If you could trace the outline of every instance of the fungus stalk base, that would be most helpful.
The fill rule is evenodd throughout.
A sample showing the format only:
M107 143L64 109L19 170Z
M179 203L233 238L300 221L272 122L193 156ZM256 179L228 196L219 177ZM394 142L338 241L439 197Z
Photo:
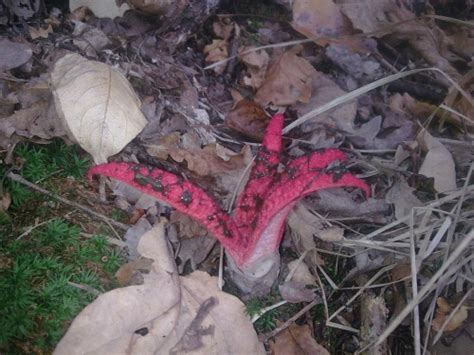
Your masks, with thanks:
M280 256L277 250L276 252L272 254L243 267L239 268L235 263L231 257L227 254L227 271L232 281L243 293L252 295L253 296L261 296L269 293L276 281L280 270Z

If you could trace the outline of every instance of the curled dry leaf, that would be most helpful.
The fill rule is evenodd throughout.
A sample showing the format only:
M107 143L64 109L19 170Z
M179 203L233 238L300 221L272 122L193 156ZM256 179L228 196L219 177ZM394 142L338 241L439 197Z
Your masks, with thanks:
M270 104L281 106L291 105L299 101L307 103L310 100L312 91L312 77L316 72L312 65L305 59L297 56L294 51L288 51L279 56L270 66L267 71L264 82L257 92L254 100L259 104L264 107Z
M185 277L178 277L164 234L164 224L159 224L143 236L138 249L143 256L154 260L149 273L143 276L144 284L117 289L101 295L75 318L68 331L56 347L55 354L150 354L188 353L201 354L264 354L263 346L258 340L254 329L244 311L244 304L235 297L220 291L217 286L217 279L202 272L195 272Z
M205 59L207 63L213 63L218 62L222 60L227 59L228 55L228 44L227 40L219 39L214 39L211 44L204 46L204 53L207 57ZM224 63L215 67L214 66L214 71L218 74L222 74L226 67L226 63Z
M442 143L425 130L421 131L418 137L418 141L427 153L425 158L419 170L419 174L434 178L434 186L437 192L444 192L457 189L455 165L452 155Z
M301 326L293 324L275 337L275 341L270 343L271 349L273 355L329 355L330 353L322 346L318 344L314 338L308 325L303 325Z
M432 323L432 329L435 331L439 331L444 323L447 317L449 317L453 309L445 299L440 296L437 300L437 308L435 317ZM443 331L446 332L453 331L460 327L468 317L468 306L461 306L452 317L445 327Z
M56 106L58 112L68 129L70 136L84 149L91 154L97 164L106 162L107 158L121 151L145 126L147 122L140 109L140 101L127 79L119 72L110 66L103 63L89 60L77 54L69 54L57 61L51 74L51 79Z

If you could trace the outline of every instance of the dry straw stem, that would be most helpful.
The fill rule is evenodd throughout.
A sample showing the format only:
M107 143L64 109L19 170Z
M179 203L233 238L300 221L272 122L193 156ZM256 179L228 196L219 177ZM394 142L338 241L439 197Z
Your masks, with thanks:
M399 79L412 75L427 71L434 71L444 76L473 106L474 102L468 93L463 89L448 75L441 70L433 67L429 68L416 69L391 75L380 79L359 88L337 98L317 108L298 118L298 119L291 123L283 129L283 133L285 134L302 124L311 119L338 106L355 99L360 96L365 94L370 91Z
M394 319L376 342L368 346L379 344L386 340L388 336L392 333L417 305L433 290L435 285L442 277L451 274L447 273L448 269L462 254L469 246L469 244L474 240L474 228L468 235L464 237L446 261L418 293ZM366 350L364 349L360 351Z

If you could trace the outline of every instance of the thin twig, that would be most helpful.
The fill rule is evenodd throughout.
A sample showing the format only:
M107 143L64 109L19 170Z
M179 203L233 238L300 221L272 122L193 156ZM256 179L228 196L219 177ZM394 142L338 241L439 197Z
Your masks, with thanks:
M49 191L25 179L21 176L12 172L7 173L7 177L14 181L22 184L49 197L51 197L66 205L76 208L93 216L94 217L123 230L128 230L129 226L122 223L116 221L106 216L96 212L84 206L72 201L68 200Z

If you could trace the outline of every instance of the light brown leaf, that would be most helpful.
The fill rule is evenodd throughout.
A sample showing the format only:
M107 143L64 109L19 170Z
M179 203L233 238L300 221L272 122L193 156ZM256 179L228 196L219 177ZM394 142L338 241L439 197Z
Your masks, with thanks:
M275 337L275 341L270 343L271 349L273 355L329 355L329 353L323 346L319 345L313 337L309 325L303 325L301 326L294 324Z
M89 60L77 54L68 54L56 62L51 78L56 107L60 116L64 121L72 138L84 149L91 154L97 164L108 162L107 158L121 151L145 126L147 122L143 114L140 110L140 101L127 79L119 72L110 66L103 63Z
M456 177L455 164L451 154L441 142L430 134L425 130L422 130L419 135L417 140L427 152L427 153L418 173L425 176L434 178L434 186L437 192L443 192L457 189L456 182Z
M227 59L228 55L228 44L227 40L219 39L214 39L211 44L204 46L204 54L207 54L205 59L207 63L213 63L218 62L222 60ZM217 66L212 69L218 74L222 74L226 67L226 63Z
M38 38L48 38L49 34L53 32L53 30L51 24L50 24L45 27L46 28L42 27L37 28L30 26L28 26L28 31L30 35L32 40L34 40Z
M439 331L444 323L447 317L449 316L453 309L443 297L439 297L437 301L438 308L437 308L435 317L432 322L432 329L435 331ZM464 306L461 306L452 317L442 332L448 332L453 331L460 327L468 317L468 307Z
M284 53L271 63L266 75L264 82L257 92L254 100L263 107L271 104L279 106L291 105L299 101L307 103L311 97L312 89L312 77L316 72L312 65L305 59L297 56L294 51L289 51Z
M164 142L160 145L151 145L147 147L147 152L151 155L161 159L165 159L169 156L179 163L186 161L188 169L202 176L212 175L232 170L243 168L248 157L248 151L244 148L240 153L236 153L217 144L210 144L202 148L198 143L198 139L194 133L187 133L182 136L180 143L175 142L168 144Z
M127 287L113 290L101 295L77 316L64 336L56 347L54 354L144 354L167 354L171 352L201 354L264 354L263 348L250 321L244 311L244 304L235 297L220 291L217 286L217 279L203 272L197 271L186 277L178 277L165 237L163 224L158 224L142 237L138 249L143 256L154 260L150 273L143 275L144 281L142 285Z

